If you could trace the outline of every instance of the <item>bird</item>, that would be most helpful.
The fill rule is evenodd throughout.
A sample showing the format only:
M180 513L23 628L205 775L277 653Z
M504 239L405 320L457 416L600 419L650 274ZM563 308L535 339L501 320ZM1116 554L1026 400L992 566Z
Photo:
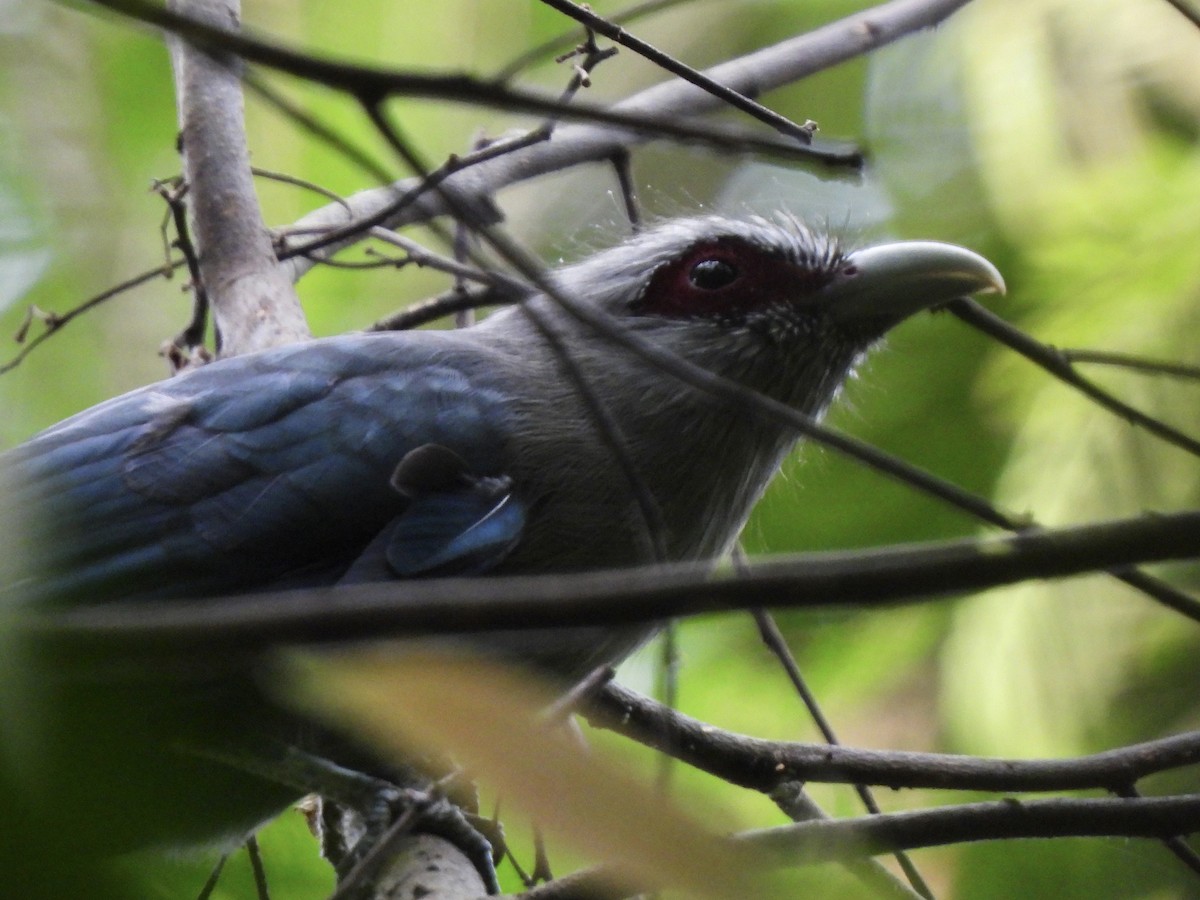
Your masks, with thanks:
M226 358L109 400L57 424L0 457L0 475L8 506L21 512L24 551L0 593L0 604L42 611L128 600L153 604L266 591L388 582L430 577L606 570L659 561L716 562L731 550L753 507L799 438L795 430L683 383L637 348L645 345L818 419L884 333L911 315L967 294L1004 290L1001 273L981 255L950 243L904 241L854 248L788 214L771 217L700 216L663 221L583 260L549 272L541 289L466 328L338 335ZM245 834L305 792L227 762L230 754L274 762L279 747L329 745L304 740L321 729L278 703L259 683L253 661L213 658L42 660L34 693L49 706L36 758L98 846L181 845ZM557 629L470 637L473 645L567 680L623 658L653 630L645 627Z

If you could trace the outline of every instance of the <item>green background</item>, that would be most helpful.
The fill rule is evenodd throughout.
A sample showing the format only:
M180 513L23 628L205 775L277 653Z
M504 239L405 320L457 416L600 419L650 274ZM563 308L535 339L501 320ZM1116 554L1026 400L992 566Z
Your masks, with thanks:
M1200 363L1200 34L1166 3L1149 0L978 0L940 27L761 99L795 120L817 120L823 136L859 141L871 159L863 176L839 176L660 143L635 154L635 177L651 217L700 211L763 212L781 206L864 239L882 236L952 240L986 252L1006 275L1010 294L986 303L1048 344L1120 351ZM1103 577L1019 587L888 611L833 610L780 616L807 678L846 744L1015 756L1069 757L1197 726L1196 679L1200 665L1196 627ZM34 2L15 5L0 26L0 365L21 349L11 338L29 308L60 312L162 260L162 204L149 185L178 171L172 89L167 55L157 36L113 19ZM1196 460L1124 424L947 315L925 315L902 326L848 387L831 423L1048 526L1196 505ZM491 74L526 48L563 31L568 23L534 1L274 0L249 7L246 24L281 41L326 55L408 69ZM184 326L190 307L179 276L115 298L55 335L0 381L0 447L8 447L78 409L166 375L157 347ZM858 547L987 532L961 515L823 449L798 451L758 509L744 536L751 554ZM1168 897L1200 894L1196 881L1158 845L1113 839L985 844L917 853L918 864L943 897ZM682 709L715 725L766 737L813 741L817 736L745 615L690 622L680 632ZM740 1L689 3L633 25L634 32L696 67L705 66L853 12L861 3ZM616 240L624 229L610 171L592 165L500 193L510 229L553 263ZM350 330L447 286L436 272L316 270L298 286L311 326L321 336ZM370 185L368 176L251 96L247 123L254 163L346 194ZM430 161L532 121L490 110L397 99L390 111ZM321 898L332 884L298 815L288 814L262 836L275 898ZM723 832L783 822L768 800L679 769L675 791ZM1185 430L1195 429L1198 383L1101 369L1087 370L1123 397ZM211 864L211 853L125 859L119 870L146 897L193 897ZM328 90L273 77L275 86L388 165L395 165L352 101ZM618 99L659 79L654 68L625 51L596 71L587 100ZM322 202L305 190L259 182L268 222L286 225ZM254 896L242 854L235 855L215 897ZM626 665L625 681L650 691L658 654L652 646ZM569 74L549 61L520 75L520 83L556 92ZM881 791L885 809L917 808L966 798ZM849 790L816 788L814 794L837 816L858 812ZM650 756L600 735L597 743L653 773ZM1196 790L1190 771L1150 788ZM838 876L818 889L833 897L856 889ZM1196 570L1179 566L1170 573L1183 587L1196 587Z

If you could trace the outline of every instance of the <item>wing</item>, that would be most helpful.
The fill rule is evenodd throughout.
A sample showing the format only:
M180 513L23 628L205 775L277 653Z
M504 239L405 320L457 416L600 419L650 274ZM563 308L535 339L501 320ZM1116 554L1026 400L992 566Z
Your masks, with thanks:
M6 492L17 508L35 510L26 536L32 555L26 586L35 598L97 600L120 597L184 596L336 582L487 570L519 541L525 510L506 477L508 411L486 350L459 334L424 332L333 338L223 361L109 401L46 431L4 457ZM456 478L397 485L400 464L414 449L442 447L462 463Z

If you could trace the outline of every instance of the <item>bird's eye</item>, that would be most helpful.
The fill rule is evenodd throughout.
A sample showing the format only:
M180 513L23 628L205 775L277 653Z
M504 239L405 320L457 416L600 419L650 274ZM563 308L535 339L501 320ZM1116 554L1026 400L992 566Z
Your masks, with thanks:
M731 235L697 243L656 268L641 294L631 304L630 308L635 314L680 319L736 319L753 310L761 309L786 300L805 288L797 285L800 269L782 250L773 253L767 244L757 244Z
M699 289L707 291L714 291L727 287L739 278L740 273L737 267L724 259L714 258L706 258L695 263L688 272L688 279L691 285Z

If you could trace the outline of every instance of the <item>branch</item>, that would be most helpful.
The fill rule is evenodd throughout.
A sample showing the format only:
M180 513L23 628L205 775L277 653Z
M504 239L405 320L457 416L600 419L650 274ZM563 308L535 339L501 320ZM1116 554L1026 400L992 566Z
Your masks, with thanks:
M705 70L704 75L742 94L757 96L883 46L920 29L933 26L966 4L967 0L894 0L807 33ZM605 161L647 140L648 135L592 124L559 127L553 139L454 173L443 185L462 201L485 202L504 187L587 162ZM337 205L324 206L300 220L302 226L333 227L364 218L394 228L447 214L449 208L443 199L427 195L394 216L381 215L396 203L397 197L421 189L421 179L408 179L389 186L362 191L348 198L352 214ZM688 83L674 79L641 92L611 107L615 112L634 113L652 118L670 115L679 118L699 116L725 108L722 101ZM293 278L298 279L315 263L295 257L289 261Z
M782 867L858 859L863 856L980 840L1093 836L1163 838L1200 831L1200 794L1165 798L1071 799L1020 801L1010 799L927 810L836 820L819 820L745 833L737 839L750 847L774 854Z
M210 46L206 51L173 37L167 37L175 75L185 177L189 185L202 282L193 286L211 302L219 353L233 356L306 339L312 336L292 284L278 260L255 194L245 133L239 59ZM437 889L454 898L484 894L484 886L469 859L452 843L441 837L418 836L404 842L372 892L378 898L412 890L411 881L422 878L422 891ZM220 27L237 27L240 16L239 0L168 0L171 11L182 11ZM435 859L441 882L429 887L428 860ZM255 870L260 896L267 896L260 865Z
M90 0L95 5L176 34L214 56L230 55L350 94L366 106L376 105L393 94L461 103L469 103L516 112L601 123L649 136L674 138L720 148L776 154L796 158L813 158L837 165L859 167L863 160L857 151L826 150L787 140L760 137L743 130L693 124L665 113L655 116L632 110L565 103L543 95L462 74L429 75L328 60L262 39L237 34L226 28L138 0Z
M449 315L493 305L517 302L529 294L528 290L514 289L455 287L440 295L408 306L371 325L366 330L372 332L411 329Z
M771 126L781 133L806 144L811 142L813 125L800 126L742 94L682 63L655 47L629 33L613 22L570 0L539 0L547 5L582 24L587 28L629 49L668 72L702 89L727 104Z
M1174 445L1195 456L1200 456L1200 442L1151 416L1130 406L1078 373L1068 356L1055 348L1036 340L992 313L973 300L961 299L950 302L946 308L956 317L1023 356L1059 380L1075 388L1098 405L1135 426L1141 427L1161 440Z
M1057 351L1069 363L1090 363L1123 368L1148 374L1191 380L1200 380L1200 367L1186 364L1146 358L1128 353L1084 349L1062 348Z
M1200 764L1200 730L1067 760L989 759L963 755L872 750L812 743L770 741L717 729L613 682L596 692L581 711L592 726L619 733L734 785L767 793L791 781L845 784L861 783L898 789L910 788L1007 792L1050 792L1087 789L1120 790L1152 774Z
M810 690L782 633L771 614L763 609L752 610L762 640L768 649L776 656L811 718L827 744L834 745L841 744L814 693ZM781 790L772 796L773 800L796 821L824 812L804 794L801 782L792 782L797 786L795 790ZM907 854L898 853L896 859L915 896L933 900L934 895L919 870ZM868 813L879 815L882 811L870 789L861 783L852 785ZM734 558L735 565L744 570L746 560L738 554ZM796 810L807 811L805 816L793 815Z
M4 375L21 364L28 355L52 335L83 314L124 293L160 278L170 279L175 270L184 266L184 259L168 259L160 266L143 272L113 286L85 300L65 313L46 315L43 330L26 342L25 325L16 337L17 343L24 343L22 349L7 361L0 365L0 375Z
M1200 795L1186 795L1175 798L1067 799L1028 801L1007 800L959 805L939 809L885 814L848 819L818 819L791 825L742 833L732 838L737 844L769 855L776 866L789 868L833 862L854 863L868 856L949 844L1000 839L1067 837L1130 837L1163 838L1200 831ZM628 891L605 890L605 869L599 868L580 872L560 885L555 881L520 896L529 900L572 900L628 896ZM767 861L756 856L755 865Z
M522 52L494 75L495 79L502 82L510 81L524 70L550 57L558 51L566 51L577 45L586 35L585 29L573 29L562 33ZM637 19L692 1L690 0L647 0L625 8L609 16L608 21L614 24L627 24Z
M917 871L906 853L900 852L894 856L901 865L910 884L903 883L881 863L873 859L851 861L845 864L846 870L853 875L880 900L935 900L932 891ZM781 785L771 793L771 799L792 821L799 822L830 818L821 807L808 796L801 782L792 781ZM878 809L871 809L871 814L882 814Z
M214 48L203 52L177 38L167 38L174 69L184 171L188 183L203 285L212 307L219 352L231 356L305 339L311 335L292 284L278 263L254 190L244 129L239 59ZM170 0L172 9L186 9L193 16L225 28L236 27L240 15L237 0Z
M156 180L153 187L167 206L167 212L161 227L165 256L169 258L172 246L180 251L186 265L189 278L188 286L192 295L192 319L174 338L163 343L159 351L168 361L172 374L211 360L211 355L204 346L210 307L201 272L198 253L192 240L188 223L186 198L188 190L183 177L163 181ZM174 227L175 237L173 242L169 235L169 227Z
M375 879L371 889L371 896L380 900L411 897L432 900L456 900L460 898L485 898L486 888L473 863L454 843L440 836L426 833L414 833L406 836L389 858L382 873Z
M619 579L610 571L487 578L451 578L229 596L202 600L177 599L170 603L125 601L57 610L16 609L9 621L28 637L99 649L106 653L176 646L256 649L290 643L316 643L417 634L456 634L487 630L653 622L681 615L760 607L817 608L924 602L931 597L1039 578L1061 577L1140 563L1200 557L1200 512L1192 511L982 540L960 540L851 552L798 555L756 565L746 577L713 577L705 564L677 564L621 570Z
M606 866L596 866L573 873L533 887L518 895L505 895L497 900L615 900L644 895L642 889L625 883L617 872Z

